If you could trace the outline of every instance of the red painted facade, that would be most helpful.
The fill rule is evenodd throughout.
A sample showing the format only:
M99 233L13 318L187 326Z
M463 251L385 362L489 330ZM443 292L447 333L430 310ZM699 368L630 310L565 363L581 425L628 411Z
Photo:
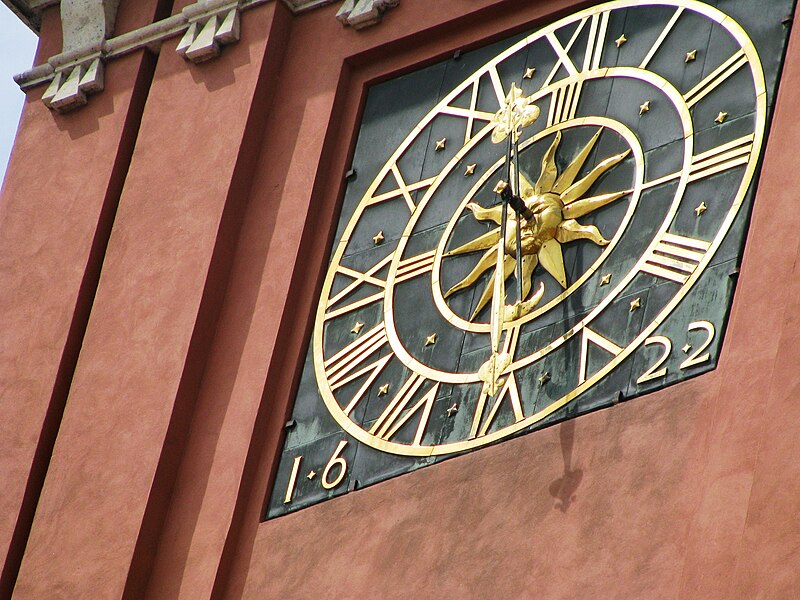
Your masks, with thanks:
M208 63L193 65L174 52L179 37L167 40L156 57L144 49L107 62L106 88L81 109L61 116L39 102L45 85L30 91L0 201L0 481L0 557L3 563L0 597L29 598L791 598L800 597L800 424L800 339L798 160L790 150L800 135L795 98L800 92L800 41L791 37L739 280L718 369L659 392L415 472L272 521L260 522L308 335L366 85L586 5L569 0L531 3L508 0L404 0L377 25L357 32L334 19L338 3L295 16L279 1L243 11L241 39ZM129 31L153 20L160 2L121 2L117 32ZM45 10L38 63L61 47L57 8ZM174 15L191 2L180 0L172 9Z

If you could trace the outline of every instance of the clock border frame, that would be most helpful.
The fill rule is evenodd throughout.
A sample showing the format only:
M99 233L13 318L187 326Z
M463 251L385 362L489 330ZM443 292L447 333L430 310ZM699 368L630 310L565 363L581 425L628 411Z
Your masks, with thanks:
M537 34L563 21L574 19L580 14L590 15L611 8L625 8L631 5L631 0L614 0L602 3L561 1L532 7L516 12L511 10L467 27L466 32L458 30L459 20L439 24L438 28L449 29L456 39L472 38L468 45L453 43L447 35L440 37L432 36L429 42L413 48L405 46L388 56L378 47L362 54L354 54L344 61L335 102L344 101L346 118L338 124L338 128L351 131L346 156L342 161L342 145L326 139L320 164L331 151L339 155L339 160L330 162L325 177L330 178L346 171L353 158L369 87L447 59L457 53L473 50L510 37L518 33L535 29ZM545 409L515 424L520 426L511 431L501 430L475 440L430 446L410 446L387 441L371 435L347 418L342 422L328 404L324 387L317 385L328 413L345 433L375 449L395 455L416 457L448 456L487 445L512 436L567 404L594 384L643 343L649 333L657 327L690 289L705 269L705 265L682 288L647 328L616 357L591 377ZM318 279L312 295L309 319L304 335L303 347L314 346L315 331L319 317L321 292L336 250L333 238L341 218L341 212L347 180L342 178L333 202L329 202L334 196L317 189L322 172L318 173L311 202L320 194L329 199L325 204L329 212L321 211L328 219L328 236L320 236L326 243L319 255ZM763 69L757 61L760 80L756 84L756 122L752 153L743 177L749 181L748 186L740 186L736 200L731 203L724 227L727 232L747 193L757 175L769 129L768 111ZM748 35L738 23L717 9L697 0L648 0L647 4L673 6L702 5L705 10L697 11L719 23L728 20L739 35L744 36L750 46L742 45L749 59L752 53L757 57L758 53ZM297 393L299 378L306 364L302 356L298 357L293 383L288 398L287 410L291 412ZM716 235L709 256L713 256L725 235ZM714 19L707 13L718 13L723 19ZM521 24L518 17L523 11L526 15ZM399 38L400 42L409 40L412 35ZM423 55L423 59L415 60L416 55ZM486 30L486 36L475 31ZM531 423L532 416L541 415ZM436 451L446 446L448 451ZM352 106L357 97L358 107ZM335 399L331 400L341 412Z

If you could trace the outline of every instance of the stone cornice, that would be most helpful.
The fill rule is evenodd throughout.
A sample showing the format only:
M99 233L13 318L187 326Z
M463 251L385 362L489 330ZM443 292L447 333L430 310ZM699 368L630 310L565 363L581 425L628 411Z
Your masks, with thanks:
M41 10L49 6L59 4L60 0L0 0L14 12L29 28L38 33L40 26L40 16ZM338 0L282 0L293 13L297 14L333 3ZM353 4L376 5L378 11L382 12L382 5L396 5L399 0L366 0L366 2L357 0L347 0L339 11L353 12ZM372 7L367 7L367 13ZM363 11L358 10L357 14Z
M38 33L41 24L40 17L41 10L48 6L58 4L60 0L0 0L30 28L33 32Z
M13 77L23 91L39 85L50 84L42 99L51 108L62 112L71 110L86 103L88 94L102 91L104 62L142 48L158 52L163 41L182 35L176 50L187 60L198 63L219 55L223 46L239 40L241 12L273 0L198 0L177 14L135 30L112 37L114 19L119 0L64 0L61 7L65 43L63 51L29 70ZM335 16L345 25L360 29L377 23L385 11L397 5L400 0L346 0ZM60 0L2 0L31 27L38 26L40 11L45 7L58 4ZM282 0L294 14L298 14L332 3L337 0Z

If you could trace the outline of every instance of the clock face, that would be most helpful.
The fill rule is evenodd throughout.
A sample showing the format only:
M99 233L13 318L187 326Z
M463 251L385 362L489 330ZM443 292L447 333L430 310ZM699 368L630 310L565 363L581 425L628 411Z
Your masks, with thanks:
M714 368L730 304L772 96L786 34L779 21L767 23L747 0L707 3L691 0L619 1L591 7L528 33L373 87L369 93L347 192L315 318L314 330L268 513L275 516L430 463L648 392ZM505 186L523 207L522 215L502 205L500 190ZM789 14L791 1L773 14Z

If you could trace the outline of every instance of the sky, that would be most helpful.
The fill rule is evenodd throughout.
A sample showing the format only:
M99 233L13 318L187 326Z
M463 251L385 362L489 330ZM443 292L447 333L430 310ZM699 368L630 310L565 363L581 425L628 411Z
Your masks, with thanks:
M4 177L7 164L15 136L24 99L24 95L11 76L31 68L38 39L36 35L19 20L4 4L0 3L0 182Z

